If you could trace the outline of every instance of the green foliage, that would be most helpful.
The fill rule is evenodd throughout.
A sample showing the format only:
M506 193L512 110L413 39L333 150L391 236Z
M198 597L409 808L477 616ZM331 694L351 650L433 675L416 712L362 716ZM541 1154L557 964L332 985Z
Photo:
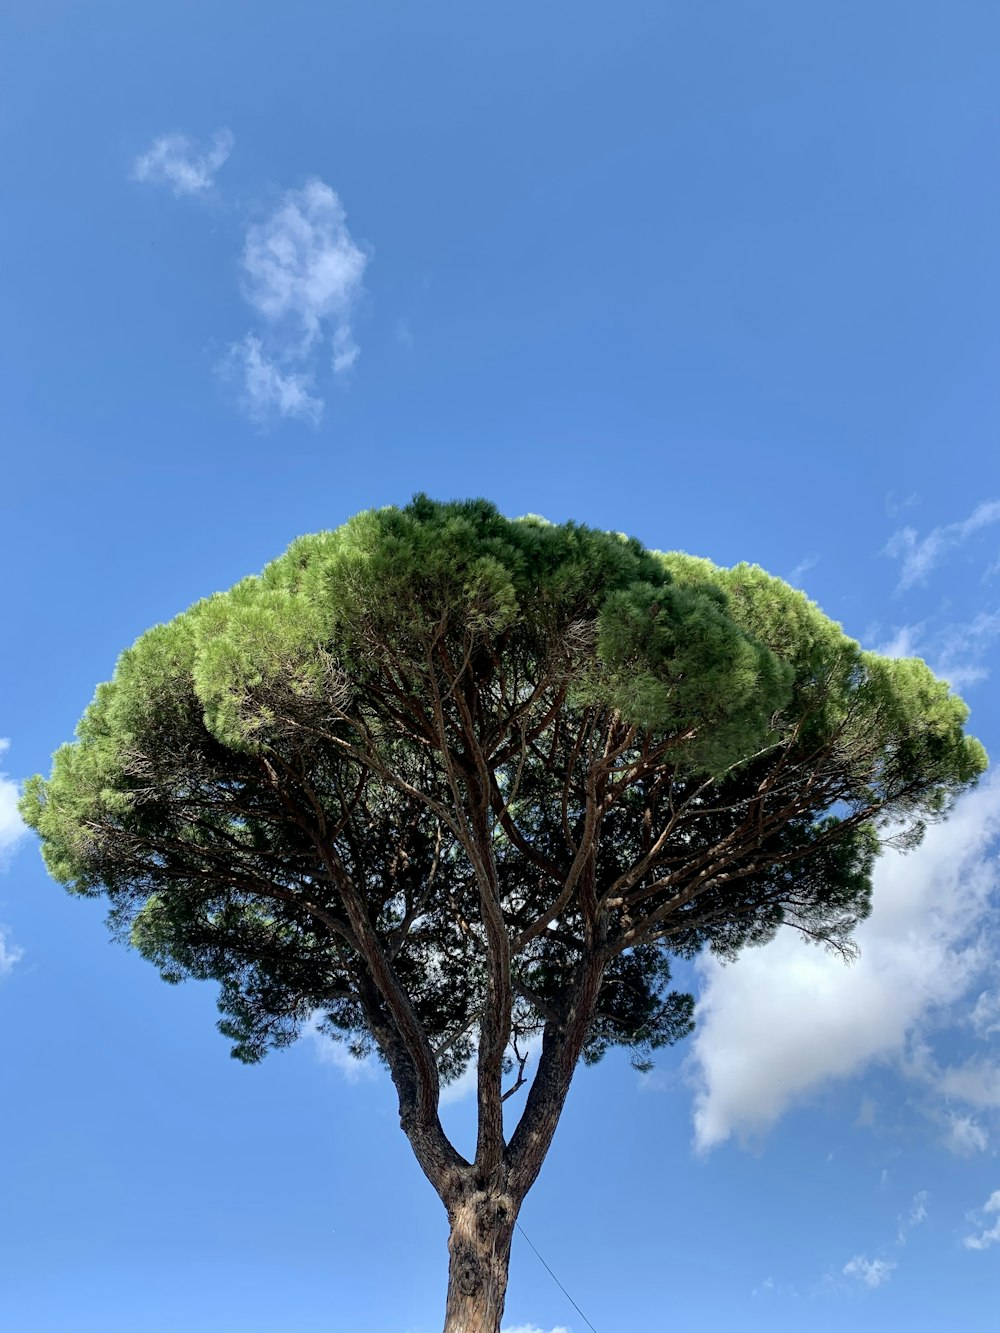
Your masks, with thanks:
M841 948L868 909L872 865L882 838L913 842L985 768L983 748L964 734L966 706L918 660L891 661L863 651L799 592L751 565L725 569L683 554L659 554L619 535L529 517L510 521L484 500L442 505L420 496L409 506L364 512L336 530L300 539L262 573L152 629L127 651L82 718L75 741L56 752L51 776L28 783L22 805L54 877L74 893L108 896L113 926L174 982L188 975L220 982L223 1028L244 1060L291 1040L311 1013L363 1048L372 1033L359 990L369 973L347 897L357 894L366 922L435 1048L444 1078L465 1067L486 992L482 901L488 860L512 949L513 1035L528 1035L553 1018L586 951L602 950L607 968L585 1059L618 1044L643 1054L689 1030L691 999L668 992L670 955L711 947L730 955L788 923Z

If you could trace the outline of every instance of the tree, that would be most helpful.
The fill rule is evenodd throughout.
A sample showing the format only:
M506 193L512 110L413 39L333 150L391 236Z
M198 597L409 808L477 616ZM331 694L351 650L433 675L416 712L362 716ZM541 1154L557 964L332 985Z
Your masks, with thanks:
M363 512L339 529L300 539L262 573L152 629L127 651L82 718L75 742L57 751L50 779L33 778L22 803L54 877L76 894L108 896L111 927L159 967L166 981L208 977L220 983L221 1030L246 1062L290 1042L312 1015L359 1054L375 1049L395 1082L401 1125L451 1221L446 1333L495 1333L501 1322L513 1225L551 1143L576 1065L624 1045L638 1062L691 1030L693 998L670 990L670 959L710 948L728 957L788 926L848 954L853 926L868 913L873 861L886 841L908 847L986 767L984 750L962 732L968 710L918 659L890 660L863 651L799 592L751 565L726 570L687 555L655 553L620 535L530 517L509 521L486 501L440 504L419 495L408 508ZM438 1116L440 1086L477 1061L478 1138L472 1162L451 1145ZM522 1115L506 1136L503 1103L528 1082ZM526 1044L541 1037L537 1068L527 1080Z

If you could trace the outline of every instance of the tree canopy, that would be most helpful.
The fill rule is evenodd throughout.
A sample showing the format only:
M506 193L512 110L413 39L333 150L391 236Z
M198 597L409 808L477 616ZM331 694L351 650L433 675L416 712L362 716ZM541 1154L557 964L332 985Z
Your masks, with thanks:
M669 960L708 947L730 957L786 925L842 950L869 909L873 861L885 840L908 847L986 767L984 750L964 733L967 708L921 661L866 653L800 592L751 564L728 568L576 524L505 518L485 500L441 504L419 495L408 507L365 511L337 529L300 539L263 571L144 634L120 659L45 779L31 780L22 805L54 877L77 894L108 896L113 927L172 980L209 977L220 983L221 1028L244 1061L289 1042L312 1015L359 1053L374 1047L388 1065L399 1093L401 1118L423 1168L448 1204L467 1168L502 1184L515 1212L541 1163L576 1062L625 1045L639 1062L691 1029L692 998L670 990ZM479 1142L471 1165L448 1144L436 1116L439 1088L478 1060ZM526 1042L543 1033L542 1053L518 1129L505 1140L501 1102L524 1081Z

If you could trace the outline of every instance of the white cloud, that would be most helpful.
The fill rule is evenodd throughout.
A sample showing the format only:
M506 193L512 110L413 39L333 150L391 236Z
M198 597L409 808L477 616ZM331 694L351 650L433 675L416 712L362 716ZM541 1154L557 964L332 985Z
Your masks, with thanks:
M501 1331L501 1333L569 1333L569 1329L565 1326L557 1326L547 1331L534 1324L522 1324L515 1326L506 1325Z
M886 496L885 505L886 513L891 517L895 517L918 504L920 497L915 491L900 499L895 491L891 491Z
M312 1041L315 1053L320 1062L330 1065L339 1070L348 1082L354 1084L376 1078L379 1072L378 1063L372 1055L360 1060L353 1056L345 1043L337 1040L323 1032L318 1026L319 1020L318 1016L314 1016L304 1026L302 1034Z
M1000 876L989 846L1000 832L1000 781L993 780L961 799L949 822L931 827L920 850L909 854L887 853L876 867L873 913L856 931L861 958L851 967L786 930L764 948L746 951L737 963L725 966L709 954L698 962L702 989L689 1068L696 1091L694 1115L695 1145L703 1152L732 1136L764 1132L789 1108L831 1080L852 1076L874 1061L900 1061L927 1020L969 993L985 962L981 934L990 910L989 896ZM915 1071L948 1097L1000 1097L1000 1073L994 1083L992 1067L964 1071L954 1070L928 1074L926 1058Z
M27 830L20 817L17 807L19 792L17 783L4 772L0 770L0 869L26 834ZM9 749L9 740L0 739L0 757Z
M1000 612L981 612L968 622L948 623L929 633L926 622L895 627L889 639L877 645L875 651L892 658L920 656L926 660L935 674L947 680L954 690L960 691L985 679L990 672L982 661L1000 634Z
M264 323L231 349L226 366L241 366L245 387L242 403L257 421L273 415L299 418L318 424L324 401L312 392L317 372L327 363L335 375L344 375L360 355L352 330L353 315L363 292L363 279L369 256L356 244L347 227L345 210L337 194L321 180L313 178L302 189L286 191L271 215L248 230L242 258L244 297Z
M980 661L1000 634L1000 612L982 612L967 623L949 626L939 635L937 650L932 665L936 673L949 681L954 690L959 690L986 678L988 670Z
M247 229L241 260L243 295L260 322L240 341L231 344L216 368L223 378L239 384L239 401L249 416L260 424L274 417L299 419L318 425L325 404L314 388L320 374L347 375L361 354L353 333L353 318L363 292L363 278L370 256L352 238L340 198L324 181L311 177L301 189L285 190L270 213ZM132 178L166 185L177 195L208 192L235 142L230 131L224 128L215 133L211 146L203 150L181 133L163 135L133 163Z
M319 1026L321 1016L318 1012L303 1026L302 1035L313 1042L314 1053L321 1062L337 1068L351 1084L369 1080L381 1073L381 1067L373 1054L359 1061L350 1052L347 1044L328 1035ZM441 1087L439 1101L442 1107L454 1105L476 1095L478 1082L477 1062L474 1057L459 1077ZM530 1070L541 1049L541 1036L528 1042L529 1057L525 1072Z
M858 1255L849 1261L842 1270L844 1275L855 1279L862 1283L870 1289L874 1289L886 1282L895 1268L895 1263L878 1259L868 1260L864 1255Z
M963 1101L970 1105L984 1109L1000 1109L1000 1065L982 1057L973 1057L962 1064L934 1071L934 1079L938 1088L945 1096Z
M945 1140L946 1147L957 1156L971 1156L987 1149L989 1141L987 1132L972 1115L950 1112L948 1130Z
M397 343L406 348L412 348L414 344L414 339L412 329L409 320L405 317L401 316L396 319L393 330L394 336Z
M473 1059L458 1078L442 1086L439 1101L442 1106L455 1104L476 1093L478 1084L478 1070L477 1061Z
M460 1076L452 1082L441 1087L440 1104L443 1106L455 1104L476 1093L478 1085L478 1065L475 1055ZM527 1056L524 1073L529 1081L541 1050L542 1040L541 1034L535 1034L521 1047ZM508 1054L513 1060L514 1056L513 1049L508 1046ZM511 1074L511 1085L515 1074ZM510 1104L514 1105L513 1099Z
M17 807L19 792L17 783L0 770L0 870L4 869L9 858L28 831L20 817ZM8 974L23 956L23 951L11 942L6 927L0 924L0 977ZM9 749L9 740L0 739L0 757Z
M343 373L355 363L360 352L348 327L342 326L337 328L332 339L332 365L335 374Z
M242 342L232 346L224 370L239 379L241 387L241 402L248 415L256 421L264 422L274 413L283 417L299 418L317 425L323 414L323 400L310 393L312 382L310 374L292 371L284 372L265 353L260 339L249 333Z
M884 656L892 658L908 658L918 655L918 647L922 639L924 627L922 623L915 625L904 625L900 627L895 627L891 638L875 647L875 651Z
M928 1213L927 1207L928 1191L923 1190L915 1194L909 1211L905 1218L900 1219L900 1225L897 1240L898 1244L903 1244L909 1231L920 1225L927 1219Z
M811 555L805 557L786 577L786 581L794 586L799 586L802 577L819 563L819 556Z
M979 1235L972 1234L963 1238L964 1247L971 1250L983 1250L1000 1241L1000 1215L995 1224L991 1227L982 1231ZM1000 1214L1000 1190L993 1192L981 1211L984 1215Z
M991 991L987 990L982 992L978 997L970 1016L971 1023L978 1034L985 1037L1000 1032L1000 991L995 990Z
M4 976L10 972L23 956L23 951L8 941L8 936L6 928L0 924L0 977Z
M200 150L187 136L177 133L170 133L157 138L146 152L134 160L131 175L136 181L168 185L177 196L204 193L212 187L216 174L230 155L234 142L234 137L229 129L223 128L213 134L212 145L206 150Z
M243 256L246 296L251 305L270 325L284 325L309 348L322 337L328 325L342 348L350 343L350 318L359 296L367 258L348 232L345 212L337 194L321 180L313 178L301 189L287 191L271 217L249 229Z
M907 526L894 533L884 549L885 554L901 561L899 588L903 590L923 581L949 550L959 545L976 532L1000 520L1000 500L980 503L966 519L934 528L927 536L921 539L914 528Z

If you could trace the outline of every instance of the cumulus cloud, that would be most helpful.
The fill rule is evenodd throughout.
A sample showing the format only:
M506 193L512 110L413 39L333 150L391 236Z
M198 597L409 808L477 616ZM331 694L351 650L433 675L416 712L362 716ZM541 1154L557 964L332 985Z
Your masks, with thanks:
M327 327L342 350L349 343L351 313L360 294L367 258L348 232L345 211L337 194L320 179L311 179L302 189L287 191L276 209L266 220L249 228L243 255L246 297L253 307L270 325L283 325L308 348L321 339Z
M245 407L257 419L273 415L319 421L324 402L311 391L318 371L327 363L335 375L344 375L355 363L359 354L351 323L362 292L368 256L356 243L348 230L345 211L337 193L316 177L300 189L286 191L271 214L248 230L242 258L244 297L262 322L260 328L230 349L230 363L242 367Z
M240 341L232 342L215 367L225 381L235 386L240 404L258 425L275 418L298 419L317 426L325 405L315 386L322 376L345 377L361 354L352 328L356 309L363 293L363 278L370 256L350 235L342 202L334 189L318 178L310 178L301 188L282 192L269 213L247 227L241 258L242 292L257 321ZM132 179L169 186L176 196L202 194L209 190L235 142L229 129L219 129L208 148L202 148L177 132L161 136L133 162Z
M884 549L884 554L901 561L899 587L901 591L925 581L932 570L949 551L960 545L975 533L1000 520L1000 501L988 501L978 505L966 519L951 524L938 526L921 539L915 528L908 526L900 529L892 536Z
M0 867L2 867L25 835L27 831L20 817L17 807L19 792L17 783L4 772L0 770ZM0 739L0 759L9 748L9 740Z
M971 1234L963 1238L964 1247L971 1250L983 1250L1000 1241L1000 1189L993 1192L981 1210L982 1214L986 1216L997 1214L997 1220L992 1226L982 1230L979 1234Z
M168 133L156 139L148 150L136 158L132 166L131 177L136 181L166 185L178 196L204 193L210 189L218 172L230 155L234 142L234 137L229 129L223 128L214 133L210 147L202 150L186 136L179 133Z
M735 1134L743 1136L764 1132L789 1108L833 1079L852 1076L874 1061L899 1061L914 1044L924 1023L969 993L987 962L982 936L991 909L989 897L1000 876L990 845L1000 832L1000 781L992 780L962 799L949 822L931 827L920 850L909 854L887 853L876 867L872 915L856 931L861 958L851 967L787 930L762 949L750 950L728 967L709 955L699 962L701 986L697 1030L688 1066L695 1090L695 1145L704 1152ZM1000 1105L1000 1072L983 1062L951 1070L934 1070L925 1058L917 1061L913 1073L932 1082L941 1095L981 1105Z
M843 1274L860 1282L870 1289L875 1289L886 1282L895 1268L895 1263L879 1259L869 1260L864 1255L857 1255L844 1265Z

